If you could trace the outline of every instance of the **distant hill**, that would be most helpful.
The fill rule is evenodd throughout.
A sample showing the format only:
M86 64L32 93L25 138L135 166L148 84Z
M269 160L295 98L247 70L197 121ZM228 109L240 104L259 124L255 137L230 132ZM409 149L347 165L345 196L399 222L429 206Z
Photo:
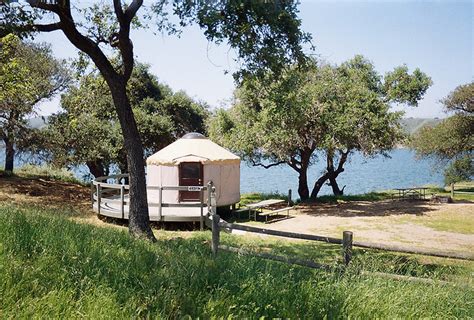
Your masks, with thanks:
M437 124L443 120L444 119L434 118L405 118L401 120L401 124L405 131L409 134L413 134L419 130L421 128L425 126L433 126Z

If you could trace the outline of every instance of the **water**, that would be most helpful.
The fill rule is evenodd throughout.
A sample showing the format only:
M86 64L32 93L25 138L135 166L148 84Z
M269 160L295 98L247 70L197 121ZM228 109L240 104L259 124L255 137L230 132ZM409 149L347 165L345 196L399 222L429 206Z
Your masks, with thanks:
M406 149L396 149L390 153L390 158L379 156L367 159L358 153L352 155L345 167L345 171L339 175L338 180L341 189L345 184L344 194L357 194L381 190L428 185L443 186L443 180L442 167L435 172L432 167L437 164L432 159L416 159L413 151ZM298 183L298 174L287 165L267 169L260 167L251 167L242 162L241 167L241 193L258 192L268 193L273 192L286 194L290 188L295 196L297 195ZM324 160L309 168L308 179L310 191L314 183L323 169ZM15 166L20 166L26 163L36 162L34 157L25 155L15 160ZM73 169L74 173L79 179L83 179L88 174L86 166L80 166ZM319 195L331 194L332 190L329 186L324 185ZM0 149L0 164L3 168L4 154L4 149Z
M337 180L341 189L345 185L344 194L358 194L372 191L429 185L443 186L443 175L441 170L434 171L433 166L437 164L431 159L416 159L414 152L408 149L396 149L389 154L390 158L379 156L367 159L358 153L351 156L345 166L345 171L339 175ZM267 169L260 167L250 167L242 162L241 169L241 192L274 192L286 194L289 188L293 190L293 194L297 195L298 183L298 173L288 166L274 167ZM309 168L308 175L308 182L310 190L323 170L324 160ZM319 194L321 195L332 194L330 186L324 185Z

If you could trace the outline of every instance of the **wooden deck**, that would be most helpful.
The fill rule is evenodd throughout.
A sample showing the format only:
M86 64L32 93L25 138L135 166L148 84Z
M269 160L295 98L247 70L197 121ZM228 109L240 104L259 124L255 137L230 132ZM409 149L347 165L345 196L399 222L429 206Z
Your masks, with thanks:
M211 182L206 186L147 186L147 190L159 190L158 202L148 202L150 221L187 222L192 222L199 221L203 230L205 217L207 216L211 205L215 205L215 188ZM124 219L129 219L129 205L130 201L128 192L129 186L122 181L128 175L114 175L95 179L91 187L91 198L93 210L103 216ZM199 192L201 201L197 202L165 203L162 200L162 191L167 190L190 191Z

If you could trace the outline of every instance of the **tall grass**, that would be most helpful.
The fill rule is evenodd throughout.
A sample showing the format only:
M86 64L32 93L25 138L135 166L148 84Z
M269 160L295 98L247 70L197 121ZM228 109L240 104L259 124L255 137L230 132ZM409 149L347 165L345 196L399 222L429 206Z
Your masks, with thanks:
M313 319L318 318L385 318L429 317L436 318L468 318L474 314L474 289L400 282L358 275L357 263L344 274L326 272L222 252L213 259L208 244L209 232L202 232L188 239L161 237L155 244L133 239L123 230L76 223L67 218L68 212L55 212L33 207L0 206L0 315L7 318L137 318L180 318L186 315L197 317L280 317ZM333 257L336 253L333 247L326 255ZM372 259L361 259L365 264ZM234 241L231 237L224 241Z

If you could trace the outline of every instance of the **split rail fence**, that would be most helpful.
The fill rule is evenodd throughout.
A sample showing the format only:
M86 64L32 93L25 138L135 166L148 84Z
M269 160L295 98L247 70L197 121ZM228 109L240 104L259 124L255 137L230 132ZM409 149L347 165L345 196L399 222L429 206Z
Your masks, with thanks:
M474 255L454 252L444 252L429 250L423 250L412 248L373 243L358 241L353 241L353 232L349 231L344 231L341 239L337 238L314 235L289 232L260 228L239 224L229 223L221 219L216 213L206 220L206 224L212 229L212 237L211 248L214 255L216 255L220 249L230 251L260 256L264 258L317 268L328 269L330 266L319 264L312 261L281 257L265 253L253 253L247 252L243 249L220 245L220 232L223 231L229 232L233 230L237 230L261 234L297 239L323 242L333 244L341 245L342 261L346 267L352 259L353 247L357 247L403 253L415 254L439 257L467 260L474 260Z

